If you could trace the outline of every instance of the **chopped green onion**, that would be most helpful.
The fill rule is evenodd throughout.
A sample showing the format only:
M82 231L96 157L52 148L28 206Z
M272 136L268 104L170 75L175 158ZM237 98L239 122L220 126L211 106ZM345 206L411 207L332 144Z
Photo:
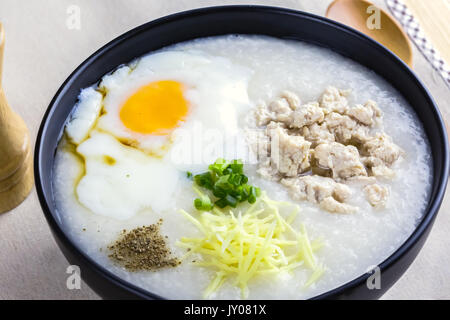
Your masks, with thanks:
M219 175L222 175L224 170L228 167L230 163L223 159L224 158L220 158L216 160L214 164L212 164L209 166L209 170L214 172Z
M211 189L210 190L213 188L214 184L213 178L210 172L204 172L206 173L199 174L194 176L194 180L196 184L207 189Z
M248 185L248 177L244 174L243 163L241 160L236 160L228 161L222 158L219 158L212 164L208 166L209 171L195 175L193 178L195 184L206 189L211 191L213 196L216 198L213 205L210 199L197 198L194 202L195 207L199 210L211 210L214 205L218 206L220 208L224 208L228 206L235 208L240 202L247 201L252 204L252 203L256 202L256 198L260 196L261 192L259 188Z
M228 205L234 208L237 206L237 199L231 195L228 195L225 197L225 201L226 199Z
M224 198L222 198L218 200L215 203L215 205L219 207L220 208L225 208L228 204L227 200Z
M207 195L204 195L199 198L196 198L194 201L194 205L197 210L204 211L210 211L213 207L213 205L210 199Z
M243 174L243 162L240 160L233 160L230 165L231 170L232 168L233 173L236 173Z

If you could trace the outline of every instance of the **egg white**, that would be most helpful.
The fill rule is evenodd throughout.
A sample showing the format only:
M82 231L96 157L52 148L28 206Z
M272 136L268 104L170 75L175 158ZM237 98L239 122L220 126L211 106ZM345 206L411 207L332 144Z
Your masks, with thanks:
M155 211L161 211L170 206L170 201L181 173L162 160L151 157L139 150L124 145L119 142L111 135L95 131L90 138L78 146L77 152L85 158L85 174L79 182L76 188L76 194L80 203L95 213L120 220L128 219L144 209L150 208Z
M198 51L162 51L139 59L130 66L122 66L112 73L103 77L97 88L93 87L83 90L76 108L66 127L66 132L72 142L77 145L76 152L84 158L85 173L76 186L75 193L79 202L94 213L120 220L128 219L148 208L156 212L164 211L169 204L180 178L186 175L186 171L198 172L203 170L218 157L235 158L245 158L244 151L228 153L224 146L228 140L233 147L243 141L240 129L240 123L251 107L247 93L248 83L251 73L250 69L232 63L227 59L219 57L212 57ZM125 127L120 118L120 110L125 101L141 87L159 80L173 80L183 84L184 96L189 106L187 118L175 129L167 135L140 134Z
M79 96L79 100L66 126L66 132L71 141L76 144L80 143L88 137L89 133L94 126L98 117L99 117L102 106L102 94L94 89L93 87L89 87L82 90Z

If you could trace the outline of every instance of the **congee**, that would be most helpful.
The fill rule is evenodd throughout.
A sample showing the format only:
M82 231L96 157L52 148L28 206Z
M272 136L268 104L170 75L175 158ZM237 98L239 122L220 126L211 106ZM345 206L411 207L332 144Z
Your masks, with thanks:
M393 253L411 234L423 213L429 196L432 168L430 151L424 131L416 115L403 97L378 75L353 61L327 49L305 43L260 36L227 35L180 43L145 55L104 75L96 84L83 89L67 121L56 152L53 180L54 197L63 227L76 245L100 265L130 283L166 298L183 299L304 299L326 292L363 274Z

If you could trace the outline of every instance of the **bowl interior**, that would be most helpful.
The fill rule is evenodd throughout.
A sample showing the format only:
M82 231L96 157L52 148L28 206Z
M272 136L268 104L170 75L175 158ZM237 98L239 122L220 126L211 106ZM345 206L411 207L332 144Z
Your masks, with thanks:
M143 25L117 38L96 52L79 66L62 85L52 101L45 115L39 132L35 150L35 170L37 190L44 212L53 229L58 229L59 234L64 237L64 233L60 225L60 220L53 201L51 180L54 155L64 124L74 105L81 89L91 85L118 66L151 51L176 43L197 38L228 34L261 34L286 39L305 41L329 48L360 63L382 76L404 96L418 115L422 122L431 146L434 167L433 186L430 196L429 204L421 224L431 223L442 198L448 174L448 158L447 139L441 117L430 95L410 69L387 49L362 34L347 27L323 18L309 14L280 8L253 6L227 6L194 10L169 16ZM352 285L365 280L361 277L346 285ZM395 253L383 263L388 264L395 258ZM421 234L413 235L407 241L412 241Z

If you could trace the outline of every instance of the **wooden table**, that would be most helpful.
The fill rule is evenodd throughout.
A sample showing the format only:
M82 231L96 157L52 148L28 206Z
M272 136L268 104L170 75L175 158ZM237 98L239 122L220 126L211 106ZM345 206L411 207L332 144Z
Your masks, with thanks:
M29 1L1 0L0 5L0 18L6 30L6 46L3 85L11 106L27 121L31 132L33 143L44 112L57 89L74 68L99 47L127 30L153 19L175 12L197 7L222 4L238 4L249 3L244 1L186 0L108 0L108 5L103 1L77 0L51 0ZM37 200L35 190L22 205L7 214L0 215L0 299L98 299L97 295L83 283L81 290L67 290L66 285L68 263L54 242ZM448 235L450 230L450 197L447 195L430 237L410 269L383 298L390 299L415 299L450 298L450 239ZM430 90L448 120L450 92L442 80L415 49L415 70ZM280 1L250 1L254 3L283 6L323 15L330 0L284 0ZM81 29L71 29L67 27L68 10L72 4L80 7ZM383 0L376 0L376 4L385 7ZM428 6L440 0L426 1ZM422 0L407 0L413 2Z

